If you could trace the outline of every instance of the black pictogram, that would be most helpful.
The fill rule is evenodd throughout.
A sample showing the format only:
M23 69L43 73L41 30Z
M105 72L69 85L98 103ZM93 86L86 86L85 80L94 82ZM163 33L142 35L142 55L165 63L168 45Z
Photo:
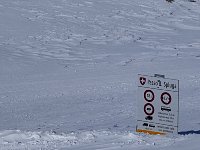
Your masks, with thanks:
M154 106L152 104L148 103L144 105L144 110L145 114L150 116L154 114Z
M153 117L151 116L146 116L145 119L148 120L153 120Z
M162 106L161 105L161 109L162 111L166 111L170 112L171 110L171 108L170 107Z

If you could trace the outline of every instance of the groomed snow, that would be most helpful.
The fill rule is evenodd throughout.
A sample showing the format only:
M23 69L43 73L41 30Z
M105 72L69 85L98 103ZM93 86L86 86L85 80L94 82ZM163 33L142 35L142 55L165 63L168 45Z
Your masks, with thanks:
M0 150L56 150L98 150L115 150L119 149L130 150L135 149L140 150L155 149L170 150L199 150L200 132L200 107L199 103L200 83L200 1L192 2L185 0L176 0L172 3L168 3L164 0L157 1L153 0L138 1L134 0L57 0L0 0L0 7L0 136ZM167 77L180 80L180 103L179 134L173 137L165 136L154 136L135 133L136 122L137 96L137 77L138 73L148 75L163 74Z

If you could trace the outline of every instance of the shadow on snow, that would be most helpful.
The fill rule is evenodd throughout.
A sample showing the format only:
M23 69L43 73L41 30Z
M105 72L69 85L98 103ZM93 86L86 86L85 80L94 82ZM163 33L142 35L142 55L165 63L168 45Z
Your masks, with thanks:
M194 131L196 130L192 130L188 131L184 131L178 132L178 134L183 135L196 134L200 134L200 130Z

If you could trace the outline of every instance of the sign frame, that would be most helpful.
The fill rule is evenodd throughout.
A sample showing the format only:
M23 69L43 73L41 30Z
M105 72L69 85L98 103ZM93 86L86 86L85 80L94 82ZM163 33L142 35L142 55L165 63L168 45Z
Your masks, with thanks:
M137 99L138 104L136 132L157 135L157 134L164 135L177 135L178 133L179 119L179 80L175 79L167 78L166 79L164 75L160 75L156 74L153 76L138 74L138 80L137 82L138 86Z

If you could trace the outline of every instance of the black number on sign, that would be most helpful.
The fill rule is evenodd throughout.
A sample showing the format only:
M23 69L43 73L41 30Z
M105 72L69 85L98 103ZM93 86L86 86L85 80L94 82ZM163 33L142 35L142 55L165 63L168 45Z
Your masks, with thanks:
M170 104L172 99L170 94L166 92L165 92L163 93L162 93L160 98L163 104L167 105Z
M153 101L155 96L154 95L153 91L149 90L146 90L144 93L144 99L148 102L152 102Z

